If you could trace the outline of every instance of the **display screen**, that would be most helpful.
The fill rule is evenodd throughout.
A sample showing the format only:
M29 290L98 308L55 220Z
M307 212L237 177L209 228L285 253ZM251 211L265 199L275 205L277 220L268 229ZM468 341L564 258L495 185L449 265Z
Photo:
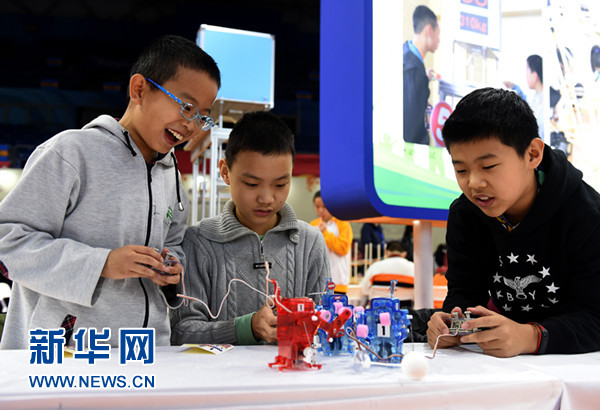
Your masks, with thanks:
M348 219L376 216L443 221L447 218L449 206L460 194L450 157L440 136L443 124L460 98L477 88L489 87L512 89L526 100L536 117L540 137L555 149L563 151L576 167L582 171L584 180L598 190L600 186L600 163L597 159L600 143L597 133L600 117L600 34L597 23L600 7L594 1L586 7L568 0L539 1L525 4L502 2L498 0L449 0L434 4L439 8L432 11L441 30L439 47L435 51L405 50L410 40L417 41L413 26L414 3L391 0L322 0L321 5L321 130L320 134L321 182L323 200L334 215ZM410 59L423 73L433 67L439 72L418 84L416 77L404 84L403 73ZM430 127L425 138L421 132L413 139L405 129L410 122ZM419 87L429 89L428 110L412 92ZM531 70L530 58L541 62Z
M435 146L433 137L428 145L405 142L403 138L403 28L410 19L411 10L407 21L404 2L386 1L322 1L321 62L321 184L324 201L333 214L343 219L354 219L375 216L446 221L450 203L460 195L449 155L443 147ZM442 123L450 112L442 109L437 114ZM425 122L424 112L421 121Z
M386 1L374 1L373 6L373 67L372 72L373 116L373 183L377 194L381 201L390 206L406 208L397 210L405 218L415 218L413 208L425 208L447 210L452 201L460 194L450 157L446 149L438 146L433 146L435 139L428 138L429 144L418 144L405 141L403 137L403 121L414 120L403 118L403 96L404 88L413 86L402 82L403 52L402 42L404 25L396 23L411 21L413 7L402 2ZM443 110L436 113L440 124L448 116L449 112ZM421 110L419 120L429 126L431 121L426 121L425 111Z

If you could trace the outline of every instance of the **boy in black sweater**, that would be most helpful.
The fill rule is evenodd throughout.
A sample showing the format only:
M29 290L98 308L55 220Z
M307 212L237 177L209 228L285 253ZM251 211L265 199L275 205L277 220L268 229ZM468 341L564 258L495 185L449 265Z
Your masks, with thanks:
M448 294L441 312L434 313L429 321L427 335L430 346L434 346L440 334L449 334L450 312L459 312L461 318L465 310L478 317L465 323L463 329L484 329L467 335L439 338L439 347L455 346L464 343L477 343L487 355L506 357L522 354L579 353L600 350L600 195L582 180L582 173L571 165L562 153L549 147L539 138L536 120L527 103L511 91L485 88L475 91L463 98L444 125L443 137L452 159L458 183L463 193L450 207L447 230L448 258Z

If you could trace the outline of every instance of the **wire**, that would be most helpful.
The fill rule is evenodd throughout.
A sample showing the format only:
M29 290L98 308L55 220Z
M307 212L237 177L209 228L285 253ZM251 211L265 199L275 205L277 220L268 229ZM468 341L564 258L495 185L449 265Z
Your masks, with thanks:
M384 358L383 358L368 346L360 341L355 335L355 333L353 329L349 328L347 328L346 334L354 341L358 344L360 350L362 350L361 347L363 347L377 357L379 361L386 361L394 357L402 357L405 355L401 354L393 354Z
M381 361L386 361L393 357L403 357L403 354L393 354L384 358L380 356L368 346L360 341L355 335L354 329L347 329L347 335L354 341L358 344L360 350L362 350L362 347L369 351ZM434 359L438 346L439 341L441 337L456 336L458 335L458 330L453 333L449 334L441 334L436 338L436 342L434 347L432 356L424 356L425 358L430 359ZM414 350L414 341L413 343L413 352Z
M372 290L373 294L376 294L384 296L389 297L390 293L391 292L383 292L382 290L374 289Z
M253 290L269 298L269 295L253 287L244 281L238 278L234 278L229 282L227 294L223 298L220 304L219 309L216 315L213 315L208 305L203 301L199 299L189 296L185 294L178 294L177 296L182 298L191 300L199 302L206 307L207 311L211 318L216 319L218 318L222 309L224 303L231 291L231 286L233 282L240 282L248 287Z
M216 316L212 313L209 307L204 301L187 295L187 292L185 287L184 268L182 264L182 280L183 294L177 294L177 297L184 298L184 305L188 306L188 300L199 302L207 309L209 316L213 319L217 319L221 312L224 303L231 291L231 286L234 281L242 283L251 289L266 297L266 305L273 309L276 305L288 313L293 313L291 310L281 303L280 298L280 290L277 283L274 279L269 278L270 274L269 263L265 259L265 269L267 273L266 278L266 293L255 288L243 280L236 278L231 279L228 285L228 290L221 302ZM274 284L274 295L268 295L268 283L270 282ZM273 302L273 305L269 304Z
M310 347L312 343L309 337L309 333L305 322L302 322L303 326L304 326L305 334L307 338L308 347L309 345ZM314 339L314 335L313 333L313 337Z
M441 334L436 338L436 342L434 347L432 356L423 356L426 358L430 359L434 359L437 349L439 341L441 337L453 336L457 336L458 334L458 330L453 333L447 334Z
M185 271L184 266L185 265L181 264L182 268L181 279L183 291L184 301L184 306L188 307L187 306L189 305L189 301L187 298L187 294L185 286ZM179 297L183 297L182 296L178 294L177 296Z
M272 282L274 285L274 292L273 299L272 299L275 303L276 304L288 313L292 313L292 311L282 304L281 303L279 299L280 299L280 290L275 280L269 278L270 274L270 270L268 261L265 260L265 269L267 273L266 277L267 283L267 292L268 290L268 282Z

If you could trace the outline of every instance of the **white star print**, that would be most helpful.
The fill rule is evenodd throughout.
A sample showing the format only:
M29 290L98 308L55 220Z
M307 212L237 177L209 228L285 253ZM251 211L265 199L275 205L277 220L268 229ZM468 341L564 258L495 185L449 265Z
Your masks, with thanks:
M497 298L499 299L504 296L502 294L501 291L497 291Z
M548 288L548 292L551 293L556 293L556 289L557 290L561 288L555 286L553 281L552 284L549 286L545 286Z
M514 255L511 251L511 255L506 256L510 259L510 263L518 263L517 259L518 257L518 255Z
M550 299L549 297L549 301L554 304L558 303L558 299L554 298L555 299Z
M542 270L537 273L543 274L542 275L543 279L544 278L549 275L550 275L549 270L551 268L542 267Z
M496 271L496 275L493 276L494 280L494 283L497 282L501 283L501 277Z
M537 261L535 259L535 255L531 255L527 254L527 256L528 258L526 262L531 262L533 266Z
M533 308L528 305L520 307L523 309L521 310L527 312L531 310L533 310L531 309Z
M499 262L500 266L503 266L503 264L501 256L499 256Z
M506 303L503 307L504 311L508 311L507 312L512 310L511 306L510 308Z

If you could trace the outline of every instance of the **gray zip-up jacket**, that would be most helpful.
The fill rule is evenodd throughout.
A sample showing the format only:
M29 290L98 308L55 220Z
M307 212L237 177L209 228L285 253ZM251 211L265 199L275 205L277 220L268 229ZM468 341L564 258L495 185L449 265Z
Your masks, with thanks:
M80 328L111 329L111 346L118 346L118 329L123 328L156 328L156 345L169 345L170 336L167 301L159 286L147 279L132 278L121 280L104 279L100 275L110 250L127 245L144 245L160 249L166 247L182 258L181 244L187 223L188 212L179 208L180 197L187 203L186 195L180 187L174 155L163 156L153 164L148 164L123 127L110 116L100 116L82 129L64 131L40 145L29 158L18 184L0 204L0 271L14 282L0 347L4 349L25 349L29 347L29 329L59 329L67 315L75 317L75 332Z
M212 218L205 219L187 229L183 244L186 257L184 282L187 295L205 301L216 316L232 278L239 278L256 289L266 293L266 272L263 262L270 262L270 278L276 280L281 290L281 297L310 297L320 304L320 293L324 292L325 280L330 274L328 254L323 236L319 230L303 221L298 221L292 207L286 203L279 212L281 218L279 224L266 233L262 241L258 234L241 224L234 214L235 204L231 200L225 204L222 214ZM225 300L220 314L216 320L210 318L205 307L198 302L193 301L177 310L171 311L172 331L172 343L179 345L185 343L243 343L236 334L235 319L256 312L265 302L265 296L235 280L231 285L231 291ZM273 294L273 285L269 284L269 295Z

